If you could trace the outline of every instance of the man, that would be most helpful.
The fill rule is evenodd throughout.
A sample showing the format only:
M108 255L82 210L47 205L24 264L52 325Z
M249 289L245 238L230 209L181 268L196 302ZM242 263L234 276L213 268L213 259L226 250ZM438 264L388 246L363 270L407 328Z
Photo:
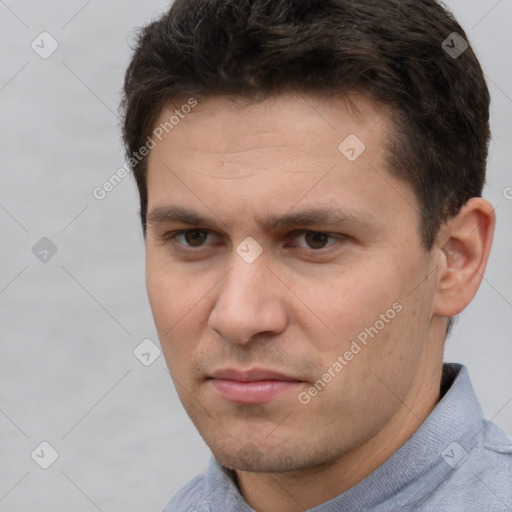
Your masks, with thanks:
M146 242L148 295L167 365L183 406L213 453L207 472L192 481L176 495L164 511L406 511L512 511L512 442L496 425L485 421L464 366L443 363L443 345L453 317L467 307L480 285L491 247L496 216L490 203L481 198L489 137L489 95L482 71L461 26L435 0L176 0L167 14L142 31L126 77L124 92L124 139L140 194L142 223Z

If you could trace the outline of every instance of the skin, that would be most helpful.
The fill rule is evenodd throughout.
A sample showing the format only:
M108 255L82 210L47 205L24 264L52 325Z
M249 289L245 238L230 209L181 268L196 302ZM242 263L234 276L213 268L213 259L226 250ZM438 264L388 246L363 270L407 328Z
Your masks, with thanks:
M235 470L238 486L249 505L260 512L296 512L317 506L353 487L389 458L419 427L439 400L446 317L456 315L470 302L479 287L491 246L495 220L492 206L485 199L473 198L441 228L435 246L428 252L421 243L418 201L408 184L390 175L386 165L385 141L391 127L383 109L363 95L332 99L286 93L255 102L219 97L206 99L151 150L148 162L148 214L146 280L149 299L166 361L183 406L220 464ZM300 382L265 404L240 405L221 397L208 378L216 369L225 368L267 368L292 376ZM398 302L402 309L305 405L298 400L298 393L306 393L350 347L352 341ZM319 208L344 212L345 219L274 228L262 226L262 220ZM352 163L337 148L349 134L355 134L367 147ZM166 208L180 206L211 219L203 223L184 223L164 214ZM235 250L250 235L264 250L254 262L248 264ZM155 126L169 118L175 106L163 109ZM172 237L179 229L192 232Z

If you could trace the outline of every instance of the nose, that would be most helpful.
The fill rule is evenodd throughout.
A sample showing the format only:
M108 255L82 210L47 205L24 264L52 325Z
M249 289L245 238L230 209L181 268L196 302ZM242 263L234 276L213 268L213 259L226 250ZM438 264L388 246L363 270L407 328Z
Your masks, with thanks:
M287 325L288 317L284 301L285 294L283 289L283 285L269 269L265 260L261 257L253 263L247 263L236 254L233 255L231 269L216 289L218 294L209 318L209 326L214 330L225 340L232 343L243 344L249 343L256 335L264 333L268 336L278 334L284 331Z

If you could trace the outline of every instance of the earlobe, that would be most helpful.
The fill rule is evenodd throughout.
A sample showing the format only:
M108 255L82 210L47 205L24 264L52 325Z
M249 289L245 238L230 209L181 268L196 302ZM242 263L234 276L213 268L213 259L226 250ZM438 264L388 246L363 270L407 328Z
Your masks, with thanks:
M492 244L495 224L495 214L492 205L487 201L481 198L472 198L464 205L456 216L448 220L438 239L441 261L441 269L438 282L435 304L435 313L442 316L454 316L460 313L471 301L479 288L486 267Z

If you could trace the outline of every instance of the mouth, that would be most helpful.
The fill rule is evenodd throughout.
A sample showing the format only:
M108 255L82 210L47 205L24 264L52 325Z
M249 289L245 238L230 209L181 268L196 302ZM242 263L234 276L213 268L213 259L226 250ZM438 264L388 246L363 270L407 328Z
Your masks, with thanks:
M294 389L303 382L295 377L286 375L275 371L263 369L239 370L227 368L219 370L213 373L208 378L216 392L223 398L234 403L241 404L259 404L268 402L276 398L277 396Z

